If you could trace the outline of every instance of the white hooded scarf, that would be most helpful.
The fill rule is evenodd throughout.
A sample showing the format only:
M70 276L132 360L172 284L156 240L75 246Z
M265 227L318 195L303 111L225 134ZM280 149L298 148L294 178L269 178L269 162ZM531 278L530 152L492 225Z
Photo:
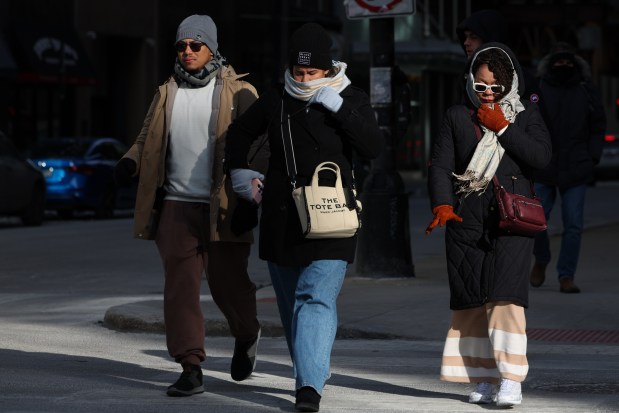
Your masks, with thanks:
M498 141L496 133L480 125L484 133L478 143L475 151L464 173L460 175L454 174L456 178L456 193L465 196L478 191L479 196L484 192L495 173L502 158L504 150ZM492 46L481 50L476 53L472 60L466 86L467 93L472 102L479 102L479 98L473 89L474 75L472 72L473 64L480 52L494 48L500 50L506 54L512 65L513 73L513 78L511 88L508 94L495 104L499 104L505 117L510 123L513 123L517 114L525 109L524 105L520 102L520 97L518 93L518 76L510 56L506 51L496 46Z

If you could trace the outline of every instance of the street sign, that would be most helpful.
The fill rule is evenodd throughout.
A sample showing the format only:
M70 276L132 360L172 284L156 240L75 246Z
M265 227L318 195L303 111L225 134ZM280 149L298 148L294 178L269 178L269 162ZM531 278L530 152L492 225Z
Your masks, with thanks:
M402 15L409 15L415 13L415 0L344 0L344 4L346 8L347 16L350 19L373 18L379 18L392 17Z
M391 86L392 68L390 67L370 67L370 85L371 83L370 99L373 106L377 104L392 104Z

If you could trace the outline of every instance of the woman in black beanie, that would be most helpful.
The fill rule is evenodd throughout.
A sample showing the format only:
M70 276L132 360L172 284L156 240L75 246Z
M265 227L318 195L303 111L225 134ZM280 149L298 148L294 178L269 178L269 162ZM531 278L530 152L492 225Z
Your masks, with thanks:
M344 186L353 187L352 154L354 149L362 158L375 158L381 150L381 134L367 94L352 85L345 73L347 64L331 60L331 37L319 24L309 23L299 28L293 35L290 42L289 66L284 73L285 83L260 97L248 110L230 126L227 136L226 159L234 189L239 196L251 199L251 181L257 174L248 167L247 156L251 143L267 132L271 155L264 185L260 231L260 258L267 261L294 369L296 384L296 410L301 411L318 411L324 385L330 374L330 356L337 328L336 300L341 288L348 264L354 260L357 236L346 238L308 239L304 237L298 214L291 194L292 188L287 163L296 162L296 187L308 185L318 164L327 161L335 163L340 167Z

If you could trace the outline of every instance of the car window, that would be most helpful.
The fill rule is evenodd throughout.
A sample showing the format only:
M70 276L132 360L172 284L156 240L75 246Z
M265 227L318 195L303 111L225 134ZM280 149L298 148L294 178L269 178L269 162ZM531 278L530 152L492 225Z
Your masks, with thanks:
M119 160L124 153L118 151L116 146L111 142L105 142L98 145L93 149L91 153L91 157L96 159L111 160Z

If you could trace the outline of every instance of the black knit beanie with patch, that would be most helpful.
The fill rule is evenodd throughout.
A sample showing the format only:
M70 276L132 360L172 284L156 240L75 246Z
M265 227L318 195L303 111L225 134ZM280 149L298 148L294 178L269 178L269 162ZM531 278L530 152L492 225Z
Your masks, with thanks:
M332 42L331 38L324 28L316 23L306 23L294 32L290 40L289 61L289 67L292 71L292 67L296 65L326 70L330 69L333 65L332 61L331 48Z

